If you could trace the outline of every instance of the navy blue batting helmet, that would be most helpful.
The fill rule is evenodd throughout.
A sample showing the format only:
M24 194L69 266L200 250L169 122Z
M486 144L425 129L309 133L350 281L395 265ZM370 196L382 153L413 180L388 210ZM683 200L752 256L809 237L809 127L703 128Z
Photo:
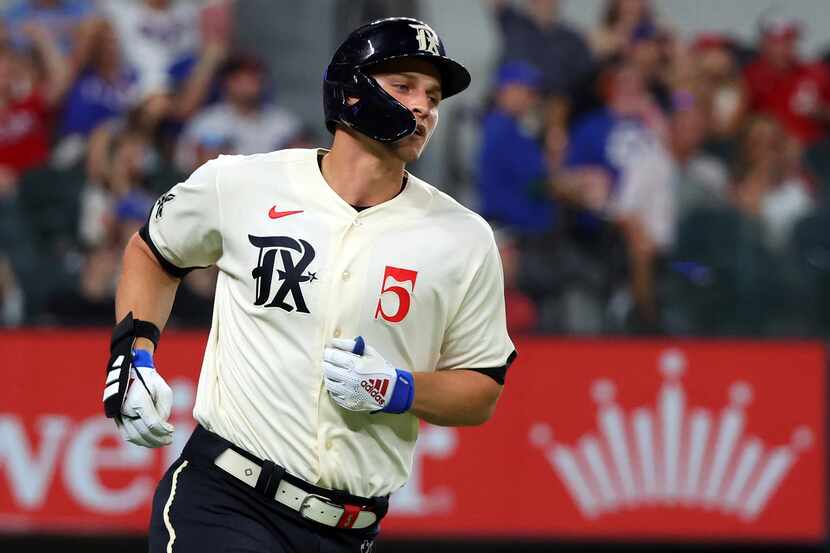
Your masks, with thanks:
M465 67L446 56L444 45L434 30L423 22L412 18L395 17L373 21L354 30L336 51L325 73L323 85L324 108L327 128L333 133L337 124L342 124L380 142L395 142L415 132L417 124L413 114L384 90L368 73L372 66L390 60L405 58L417 58L433 63L441 74L442 97L447 98L464 90L469 86L471 78ZM358 98L357 102L350 105L347 98Z

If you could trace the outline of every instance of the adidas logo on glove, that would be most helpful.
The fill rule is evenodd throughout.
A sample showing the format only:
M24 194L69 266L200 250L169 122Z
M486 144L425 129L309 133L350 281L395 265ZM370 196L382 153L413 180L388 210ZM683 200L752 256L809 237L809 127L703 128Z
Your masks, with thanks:
M386 402L384 398L389 384L389 379L371 379L369 380L362 380L361 385L382 408Z

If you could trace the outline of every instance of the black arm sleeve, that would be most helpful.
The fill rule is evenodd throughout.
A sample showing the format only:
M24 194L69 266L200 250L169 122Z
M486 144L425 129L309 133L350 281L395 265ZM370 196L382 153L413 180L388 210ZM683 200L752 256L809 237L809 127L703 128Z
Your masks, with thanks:
M476 368L466 369L472 371L481 373L491 378L501 385L504 385L507 370L513 362L517 356L517 352L514 350L508 357L505 365L499 367L487 368Z
M180 268L173 264L162 255L152 240L149 234L149 222L143 225L139 231L139 235L148 246L166 273L176 278L183 278L191 271L202 267L196 267Z

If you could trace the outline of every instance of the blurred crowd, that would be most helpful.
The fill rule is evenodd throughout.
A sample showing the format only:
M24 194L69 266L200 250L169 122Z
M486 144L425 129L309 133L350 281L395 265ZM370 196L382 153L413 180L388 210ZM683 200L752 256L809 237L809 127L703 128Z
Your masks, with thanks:
M113 299L121 253L127 240L145 221L157 197L204 162L222 153L254 153L308 144L300 118L273 103L265 64L251 53L234 50L232 1L191 2L167 0L16 0L4 11L0 31L0 327L24 324L111 325L113 314ZM174 323L200 326L210 322L215 271L194 271L179 290Z
M501 43L487 98L474 108L477 142L469 173L477 210L494 225L504 264L509 325L512 333L797 336L830 336L830 134L830 59L801 59L798 46L805 24L782 13L768 12L759 19L757 38L749 44L720 32L683 37L649 0L607 0L594 29L577 29L563 20L560 0L485 0ZM115 0L16 0L4 11L0 36L0 325L112 325L115 280L124 243L146 219L157 196L218 153L252 153L317 144L300 118L275 103L265 63L252 54L234 49L233 1ZM216 272L200 269L189 274L179 291L171 325L208 325Z
M827 59L803 60L798 52L804 24L781 13L767 12L759 19L757 41L749 45L721 32L682 37L648 0L608 0L594 29L583 33L562 20L559 0L489 1L503 44L490 96L484 111L476 173L481 213L499 229L508 285L508 318L515 330L572 334L610 334L752 336L824 336L830 334L830 217L826 192L830 182L830 66Z

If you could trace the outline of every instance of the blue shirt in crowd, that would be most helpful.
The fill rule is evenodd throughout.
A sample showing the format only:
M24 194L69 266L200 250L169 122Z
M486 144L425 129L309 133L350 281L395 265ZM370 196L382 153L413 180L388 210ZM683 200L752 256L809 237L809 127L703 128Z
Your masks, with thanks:
M517 120L498 110L493 110L484 120L480 155L478 163L478 177L481 214L487 219L506 225L519 232L528 233L542 233L552 229L555 213L555 203L550 199L547 183L548 173L543 151L538 142L526 134Z
M60 131L62 135L79 134L86 136L101 123L108 119L125 113L136 99L137 74L131 70L125 70L118 79L112 82L105 79L93 71L87 71L80 76L69 91L64 102L64 109Z
M641 149L653 146L654 138L652 134L639 119L620 115L606 108L602 108L587 115L576 123L571 134L565 163L566 167L580 167L591 166L605 168L611 177L612 194L616 191L622 171L627 160L632 158Z
M654 146L655 137L640 120L634 117L620 115L607 108L602 108L588 114L576 122L570 136L565 166L570 168L585 167L598 167L606 170L610 177L610 197L614 196L618 190L622 173L627 161L643 149ZM601 219L593 212L581 211L573 222L573 230L585 236L595 235L603 226Z

